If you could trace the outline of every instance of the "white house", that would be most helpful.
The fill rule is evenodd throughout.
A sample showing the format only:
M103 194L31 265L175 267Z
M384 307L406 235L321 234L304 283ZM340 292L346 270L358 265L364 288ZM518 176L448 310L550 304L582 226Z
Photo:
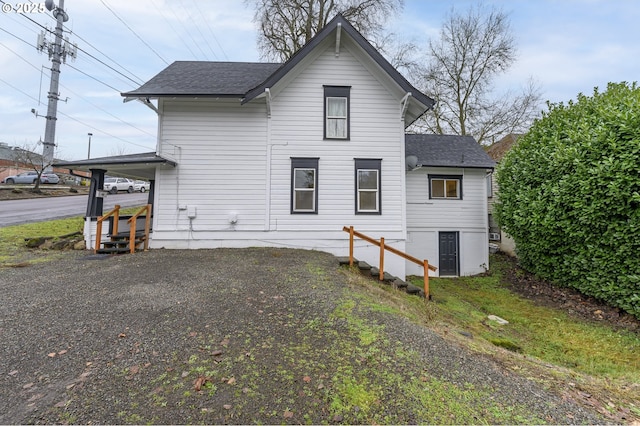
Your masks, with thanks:
M153 227L150 248L186 249L259 246L313 249L345 256L348 252L348 235L341 229L347 225L374 238L384 237L387 244L438 266L439 248L416 242L429 232L455 232L462 250L456 275L479 272L488 264L487 247L486 190L472 183L494 164L487 157L484 169L460 164L446 171L463 176L464 196L458 203L430 198L423 199L427 186L422 187L418 177L430 168L406 172L405 129L433 105L433 100L413 87L341 15L335 18L285 64L221 62L175 62L142 86L123 95L128 100L140 100L158 113L158 140L156 153L136 156L87 160L63 164L70 168L90 170L98 177L91 184L100 189L100 175L117 173L152 180ZM359 241L355 253L358 258L377 265L379 249ZM396 276L405 277L405 260L389 254L385 259L385 269ZM86 216L101 214L100 200L92 200ZM415 203L432 199L438 208L422 210ZM416 154L424 166L429 162L420 152ZM439 220L429 219L431 214L445 214ZM478 209L469 215L451 212ZM477 232L482 233L482 244L478 244Z

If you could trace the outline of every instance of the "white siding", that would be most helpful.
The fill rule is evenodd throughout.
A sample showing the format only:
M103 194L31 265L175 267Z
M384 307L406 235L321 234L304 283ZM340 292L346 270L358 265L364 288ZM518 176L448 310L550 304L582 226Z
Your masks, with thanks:
M241 107L238 100L216 101L174 100L162 102L161 135L161 153L176 159L178 166L174 169L166 169L159 173L156 182L156 206L154 212L154 231L190 230L194 232L231 229L229 214L235 212L239 218L235 230L255 230L264 228L264 211L265 199L264 182L266 170L266 119L264 105L246 105ZM191 222L187 216L188 210L196 207L196 216Z
M329 231L339 230L346 225L353 225L362 232L373 231L402 233L402 157L400 137L403 131L399 100L393 98L367 70L344 47L337 59L333 49L328 49L303 73L275 96L272 103L272 121L271 125L272 163L271 195L272 207L270 225L271 229L304 231L310 229ZM290 215L290 157L319 157L318 184L318 215ZM382 215L355 215L355 195L354 158L371 158L382 159ZM323 140L323 108L324 96L323 85L351 86L350 99L351 121L350 140Z
M407 252L415 257L428 259L431 264L439 266L438 232L459 232L459 253L460 275L471 275L484 272L489 265L488 254L488 222L486 192L485 169L439 168L424 167L407 173ZM462 200L443 200L429 199L429 174L462 176ZM407 262L407 274L422 275L422 269Z
M391 94L348 49L349 43L344 43L337 58L333 47L314 55L313 62L303 64L279 87L272 88L271 115L268 119L265 99L256 99L244 106L237 100L162 100L159 105L161 111L160 134L160 153L176 160L178 166L171 170L158 170L152 247L183 248L282 246L323 250L339 255L348 255L348 236L341 227L352 225L358 230L374 238L385 237L388 243L401 250L405 249L405 222L403 151L403 123L400 116L400 98ZM291 214L291 157L318 157L318 214ZM355 158L382 159L381 215L355 215ZM350 86L350 140L323 140L324 85ZM354 254L361 260L377 265L378 251L359 241ZM384 269L404 278L404 260L388 255ZM229 218L237 215L237 224L231 224ZM194 211L196 216L190 219L187 214Z

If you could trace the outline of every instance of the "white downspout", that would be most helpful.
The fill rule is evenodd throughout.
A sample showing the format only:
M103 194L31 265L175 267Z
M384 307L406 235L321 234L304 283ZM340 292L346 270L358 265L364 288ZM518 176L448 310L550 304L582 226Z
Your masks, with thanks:
M267 116L266 118L267 122L266 137L266 165L265 188L265 218L264 216L265 223L264 228L267 232L271 230L270 222L271 212L271 171L272 155L271 132L271 93L269 88L265 88Z

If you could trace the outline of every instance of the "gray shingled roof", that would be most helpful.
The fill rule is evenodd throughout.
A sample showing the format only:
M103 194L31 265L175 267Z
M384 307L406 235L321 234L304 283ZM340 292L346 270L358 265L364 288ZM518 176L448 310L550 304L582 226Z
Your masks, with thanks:
M441 167L493 168L494 168L496 163L490 158L481 145L477 143L473 137L469 136L447 135L415 134L405 134L405 155L415 155L418 159L418 163L424 166Z
M222 62L176 61L138 89L121 94L128 98L180 96L202 96L241 97L244 103L248 102L264 93L266 87L271 87L279 81L340 26L401 88L412 95L409 99L406 125L410 124L432 106L435 101L410 84L343 16L338 14L302 48L297 51L285 64L268 63Z
M249 91L264 81L282 65L278 63L219 62L187 61L176 61L139 88L121 95L128 97L186 96L242 96Z

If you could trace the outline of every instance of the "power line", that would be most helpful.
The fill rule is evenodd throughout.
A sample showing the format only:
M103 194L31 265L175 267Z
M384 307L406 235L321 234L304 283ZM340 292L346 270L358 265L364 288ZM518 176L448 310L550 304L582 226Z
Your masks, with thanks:
M162 10L157 5L155 1L152 3L156 9L167 23L178 38L184 45L191 54L194 59L197 59L197 56L193 51L189 45L184 39L178 32L175 28L171 22L166 16Z
M68 67L73 69L82 74L90 78L119 93L120 93L120 90L102 81L75 67L69 64L67 64Z
M209 24L208 20L204 19L204 14L200 8L199 3L197 0L192 0L195 6L198 11L199 15L202 19L206 26L208 28L211 35L216 42L218 46L222 52L226 60L230 59L229 58L224 49L220 43L214 32Z
M59 85L73 95L80 99L84 101L95 108L109 115L122 123L127 125L137 130L150 136L155 137L155 135L126 121L123 120L110 112L95 104L90 101L81 95L75 92L69 88L61 84ZM2 46L13 53L30 66L39 72L42 72L39 68L28 61L22 57L16 52L7 46L0 42L0 46ZM101 83L119 92L118 90L97 79L96 79L80 70L68 64L66 65L81 73L88 76ZM37 101L36 99L19 89L2 80L16 90L24 94L30 98Z
M189 21L193 23L193 25L200 35L200 36L204 41L204 42L207 46L215 59L218 59L217 56L211 47L208 40L204 35L196 22L192 17L190 8L185 7L182 1L183 0L179 0L181 5L183 9L187 11L187 17Z
M108 6L104 1L105 0L100 0L103 5L130 31L146 46L154 53L167 65L169 65L169 62L168 62L155 50L138 35L133 29Z
M191 33L186 27L182 19L179 18L176 13L174 9L170 8L169 9L172 13L176 19L183 27L188 36L190 37L194 44L202 54L202 55L206 61L207 56L204 52ZM194 58L197 59L199 58Z
M102 52L98 49L93 46L77 34L72 33L79 38L99 52L104 56L108 58L117 65L138 79L138 81L134 80L93 55L80 47L77 49L98 62L103 65L120 75L133 83L137 86L143 85L143 79L139 78ZM19 14L34 23L48 32L53 33L53 32L44 26L23 14ZM34 47L31 43L7 31L0 27L0 29L31 46ZM0 3L7 3L2 0L0 0Z
M126 143L147 149L149 149L149 147L145 145L138 144L124 139L118 136L114 135L95 126L89 124L71 116L61 111L56 111L60 114L91 129L95 129L100 132L106 135L114 138ZM8 86L21 93L25 96L37 102L38 100L32 96L8 82L1 78L0 77L0 82L4 83Z
M108 65L79 47L78 46L78 51L79 50L113 70L137 85L142 85L145 81L127 69L116 61L94 46L75 32L68 30L70 34L72 34L79 39L107 58L113 63L119 66L123 70L127 72L138 80L138 82L126 76Z

